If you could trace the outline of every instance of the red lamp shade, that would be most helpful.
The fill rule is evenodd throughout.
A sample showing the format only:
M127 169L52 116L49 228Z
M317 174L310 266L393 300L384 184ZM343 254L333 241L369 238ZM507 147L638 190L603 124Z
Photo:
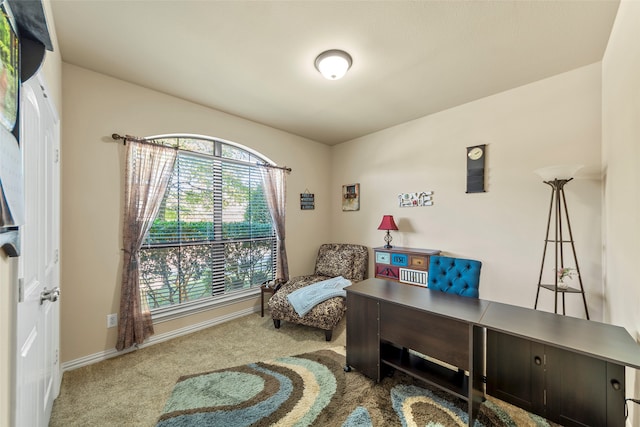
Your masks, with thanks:
M398 228L394 221L394 219L392 215L384 215L380 224L378 228L378 230L398 230Z

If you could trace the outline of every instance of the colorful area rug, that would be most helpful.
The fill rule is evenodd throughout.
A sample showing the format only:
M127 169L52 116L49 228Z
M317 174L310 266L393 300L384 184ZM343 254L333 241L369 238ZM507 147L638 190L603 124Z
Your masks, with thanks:
M156 427L211 426L221 427L260 426L422 426L433 427L466 426L468 422L466 402L398 372L377 384L358 372L344 372L345 359L344 348L335 348L205 373L181 377L175 386ZM475 426L481 427L498 426L558 426L540 417L495 399L489 397L482 405Z

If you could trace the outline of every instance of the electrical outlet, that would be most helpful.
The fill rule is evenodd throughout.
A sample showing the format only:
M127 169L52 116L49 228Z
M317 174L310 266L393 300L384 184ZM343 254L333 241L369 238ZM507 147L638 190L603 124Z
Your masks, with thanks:
M116 327L118 322L117 315L118 314L114 313L112 314L108 314L107 317L107 328L111 328Z

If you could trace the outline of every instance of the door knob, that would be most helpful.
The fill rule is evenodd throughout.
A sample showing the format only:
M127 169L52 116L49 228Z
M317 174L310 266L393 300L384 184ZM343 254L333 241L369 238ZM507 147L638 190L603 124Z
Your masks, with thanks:
M58 300L60 294L60 290L58 287L49 290L45 287L43 291L41 292L40 297L40 302L41 306L43 304L45 300L47 300L51 302L54 302Z

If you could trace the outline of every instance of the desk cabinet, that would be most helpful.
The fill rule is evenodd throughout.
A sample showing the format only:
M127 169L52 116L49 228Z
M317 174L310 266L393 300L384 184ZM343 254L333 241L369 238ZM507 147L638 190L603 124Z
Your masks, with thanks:
M372 278L347 287L347 364L378 381L389 368L396 369L423 380L468 402L469 426L473 424L483 396L483 368L486 362L486 386L488 394L565 426L624 427L625 367L640 369L640 346L623 327L450 294L414 286L403 286L391 281ZM405 350L411 349L433 358L428 360ZM431 363L434 358L458 369L451 369L439 363Z
M389 279L406 283L425 286L427 285L427 274L429 266L429 257L440 254L440 250L393 247L391 248L379 247L374 249L375 261L375 278Z
M350 294L346 300L347 310L347 339L349 350L346 356L346 364L350 367L355 367L366 376L379 382L381 378L380 366L379 325L378 321L379 317L379 301L356 294Z
M487 342L487 393L498 398L566 426L624 426L624 366L536 342L489 330Z

